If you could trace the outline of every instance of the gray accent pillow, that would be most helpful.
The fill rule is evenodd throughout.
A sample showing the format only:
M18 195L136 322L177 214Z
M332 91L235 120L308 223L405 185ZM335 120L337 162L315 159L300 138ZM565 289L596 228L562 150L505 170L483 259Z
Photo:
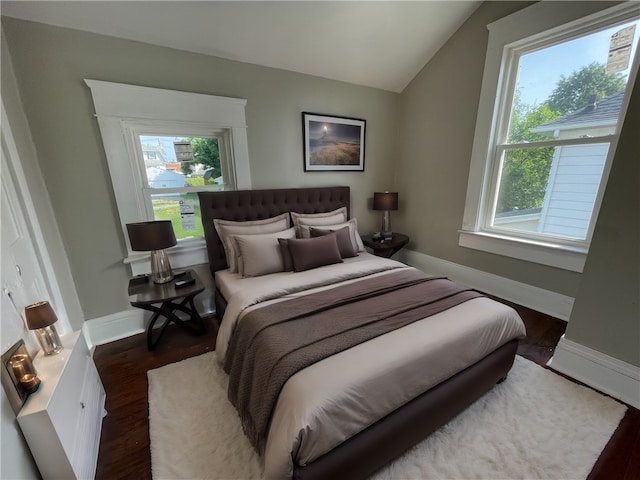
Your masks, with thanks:
M344 227L336 230L328 230L311 227L310 232L312 238L328 235L333 232L336 234L336 238L339 251L342 258L350 258L358 255L353 246L349 226Z
M327 265L339 263L343 262L339 251L335 232L319 237L304 239L299 239L293 238L288 240L288 247L291 255L294 271L299 272Z
M357 221L354 217L346 222L340 224L330 225L317 225L313 228L328 230L337 230L345 226L349 226L352 242L355 250L359 252L365 250L363 243L358 232ZM297 238L311 238L310 230L311 226L305 225L299 225L297 231Z

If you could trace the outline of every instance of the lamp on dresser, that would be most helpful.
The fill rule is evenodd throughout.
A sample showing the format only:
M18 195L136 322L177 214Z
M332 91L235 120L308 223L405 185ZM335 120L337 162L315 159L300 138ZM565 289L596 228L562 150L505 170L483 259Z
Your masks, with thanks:
M54 324L58 319L53 309L48 301L43 301L25 307L25 316L27 325L30 330L34 330L45 355L54 355L60 352L63 348L62 344Z
M373 210L383 211L381 231L382 237L387 240L391 239L392 235L390 223L390 210L398 210L398 192L390 192L387 191L383 192L375 192L373 200Z
M157 284L167 283L173 279L173 274L167 253L165 249L177 244L175 234L170 220L161 220L126 224L132 251L151 251L151 273L153 282Z

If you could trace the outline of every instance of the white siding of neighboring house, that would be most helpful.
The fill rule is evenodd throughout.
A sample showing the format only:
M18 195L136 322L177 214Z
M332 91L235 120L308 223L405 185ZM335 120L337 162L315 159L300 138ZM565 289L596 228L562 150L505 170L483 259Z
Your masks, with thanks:
M591 214L596 198L608 151L608 144L581 145L557 147L554 156L538 228L540 232L584 239L586 236Z
M538 229L540 217L540 210L536 213L527 215L525 214L506 217L496 217L493 224L494 226L513 229L521 231L538 232Z

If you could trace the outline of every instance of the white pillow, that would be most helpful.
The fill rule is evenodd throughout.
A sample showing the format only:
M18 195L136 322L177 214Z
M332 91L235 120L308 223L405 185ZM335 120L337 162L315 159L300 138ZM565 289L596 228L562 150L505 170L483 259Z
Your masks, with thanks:
M278 238L284 238L288 239L295 238L295 228L290 229L279 232L264 234L242 235L233 235L232 237L237 245L237 251L239 255L237 259L238 269L238 273L243 277L254 277L284 271L284 262Z
M355 218L346 222L334 225L313 226L313 228L321 230L337 230L346 226L348 226L353 246L356 252L361 252L366 250L358 232L357 221ZM304 225L300 225L300 238L311 238L310 230L311 226Z
M248 221L243 222L217 219L213 220L215 228L221 240L229 268L231 273L238 272L236 260L235 242L231 242L230 235L237 234L248 235L279 232L289 228L289 213L284 213L275 217L262 220Z
M329 212L306 214L294 212L291 212L291 214L293 225L296 229L298 236L301 236L301 232L300 228L302 225L313 226L319 226L332 225L345 222L347 221L347 211L346 207L341 207L337 209Z

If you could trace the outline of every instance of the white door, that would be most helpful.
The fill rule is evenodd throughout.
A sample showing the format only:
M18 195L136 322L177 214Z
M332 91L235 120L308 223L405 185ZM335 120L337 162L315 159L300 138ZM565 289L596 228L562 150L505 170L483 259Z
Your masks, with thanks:
M24 339L29 351L33 352L39 348L34 335L29 333L23 321L24 307L41 300L50 300L43 275L40 269L36 252L28 228L7 160L6 145L2 141L1 156L1 220L0 225L1 234L0 255L1 259L2 315L1 329L2 351L5 351L20 338Z

